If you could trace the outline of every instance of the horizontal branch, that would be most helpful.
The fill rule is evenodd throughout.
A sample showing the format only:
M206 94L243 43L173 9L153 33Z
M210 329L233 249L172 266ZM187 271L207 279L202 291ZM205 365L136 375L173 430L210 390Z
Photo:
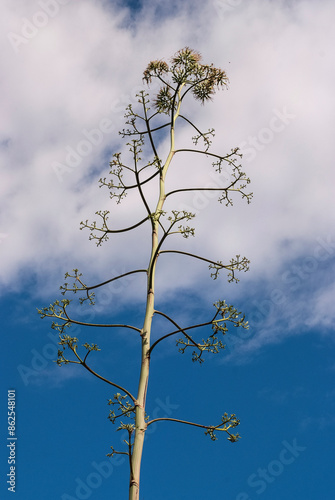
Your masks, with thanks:
M159 254L168 253L176 253L188 256L213 264L217 264L217 262L198 256L194 254L177 250L163 250L159 252ZM228 268L228 269L232 266L226 265L228 266L222 265L222 268Z
M196 191L224 191L229 189L230 191L229 187L225 188L226 187L213 188L207 187L209 188L197 187L195 188L183 188L177 189L167 193L165 196L166 198L172 194L179 193L179 192Z
M229 432L229 429L237 427L241 422L236 418L235 413L229 416L226 412L222 417L222 421L216 426L199 424L193 422L167 417L156 418L152 420L147 423L147 427L153 423L160 421L170 421L184 424L201 428L206 429L205 434L209 435L214 442L217 439L214 431L221 431L225 432L229 435L228 440L232 442L236 442L240 437L238 433L234 435Z
M210 429L214 430L225 431L227 432L227 429L221 428L220 427L225 424L225 422L221 422L221 423L215 426L199 424L193 422L185 421L184 420L167 417L162 417L151 420L147 423L147 427L148 426L158 421L171 421L184 424L198 427L206 429Z
M89 293L90 291L100 287L127 276L138 273L147 273L147 269L138 269L131 271L127 272L105 281L96 285L91 286L87 286L80 280L79 275L72 276L67 273L66 277L71 277L78 281L82 286L82 288L78 287L74 282L74 288L68 288L66 282L64 286L60 287L62 295L65 295L66 292L72 292L76 293L80 291L85 291L88 298L86 299L79 299L81 303L88 299L92 303L93 306L94 302L92 297L95 292Z
M182 152L191 152L196 153L203 154L207 156L211 156L216 158L223 159L227 158L227 157L232 155L230 154L224 157L220 155L215 154L208 151L204 151L200 150L183 148L184 149L179 149L174 151L175 153Z
M113 230L111 230L107 228L98 228L94 226L84 225L84 227L87 227L92 230L112 234L125 232L129 231L138 227L149 219L148 215L147 217L146 217L137 223L131 226L125 228Z
M127 452L117 451L113 449L115 448L111 447L112 451L112 452L107 454L106 456L111 457L115 454L125 455L129 455L129 453Z
M108 280L97 285L91 286L86 287L81 290L92 290L110 283L114 281L122 278L132 274L139 273L143 273L141 272L147 273L147 269L137 269L139 270L130 271ZM68 290L71 291L71 289ZM77 289L80 290L82 289Z
M97 327L116 328L126 328L134 330L140 333L141 333L141 329L138 328L131 325L121 324L93 324L89 323L81 322L74 320L70 319L69 321L72 323L84 326Z
M140 333L141 333L141 329L131 325L121 324L95 324L78 321L74 320L70 318L65 310L64 310L67 320L63 317L63 318L55 316L47 315L45 316L54 317L55 317L64 321L67 323L71 323L83 326L96 327L117 328L125 328L132 329Z
M147 130L148 131L141 131L131 132L124 135L130 136L141 135L141 136L149 133L151 132L154 132L163 128L170 125L170 122L169 122L165 124L154 128L152 130L150 127L150 132ZM155 113L154 115L148 118L148 121L156 115L159 113Z
M240 261L240 255L236 255L236 259L231 259L229 264L224 264L220 261L215 262L215 261L201 257L195 254L190 253L177 250L162 250L159 254L166 253L176 253L194 258L209 263L209 268L214 270L211 274L212 279L217 279L219 271L223 269L230 271L228 275L228 283L233 281L237 282L239 281L235 276L235 271L243 271L245 272L249 270L250 261L244 256Z
M181 423L198 427L207 429L210 428L215 428L212 426L208 426L191 422L178 419L171 418L167 417L160 417L162 418L157 418L152 420L147 423L147 427L148 426L155 422L160 421L171 421Z
M130 186L125 185L119 186L113 185L109 187L111 188L120 189L124 189L125 191L129 189L133 189L138 187L137 183L133 185L128 185ZM141 186L145 184L151 180L159 174L159 170L156 171L156 172L146 179L140 182L140 184ZM145 170L143 169L145 168L153 165L151 164L149 164L144 167L142 167L139 171ZM101 185L109 186L109 184L105 182L102 182Z

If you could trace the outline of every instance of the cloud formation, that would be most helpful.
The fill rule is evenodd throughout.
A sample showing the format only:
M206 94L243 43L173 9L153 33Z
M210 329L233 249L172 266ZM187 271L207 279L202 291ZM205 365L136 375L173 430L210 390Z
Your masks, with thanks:
M333 197L331 187L334 183L334 113L331 107L335 73L332 63L334 35L330 25L335 13L334 3L310 1L274 2L269 0L192 2L146 2L135 14L113 2L84 0L79 4L70 0L48 0L28 3L7 1L3 4L1 55L2 90L0 103L2 118L0 137L1 186L0 221L1 282L9 289L19 290L33 277L42 294L49 292L65 271L77 266L104 279L106 269L129 269L136 257L146 266L147 244L141 241L134 256L134 246L129 238L118 238L98 250L78 228L81 220L92 219L97 209L111 209L111 221L117 227L133 221L138 212L136 199L128 199L119 208L97 186L98 178L107 174L111 153L127 149L116 132L123 127L123 114L127 103L136 103L136 93L141 87L142 72L149 60L167 58L186 44L201 52L205 60L225 69L230 79L229 91L220 92L208 106L189 104L189 114L205 130L213 126L217 130L213 145L220 153L238 145L244 154L243 166L252 180L254 199L250 207L237 199L234 207L218 206L210 196L191 196L175 203L186 203L195 209L198 239L188 242L200 253L214 259L229 259L239 253L251 259L252 267L240 288L245 296L263 280L273 289L275 279L281 276L292 262L313 254L321 237L331 249L328 262L332 262L334 248ZM207 276L207 270L194 263L189 264L190 273L185 273L185 262L178 261L173 266L163 267L159 278L163 288L171 292L176 278L182 276L181 285L197 287ZM186 164L177 160L178 182L186 181L190 172L194 183L213 182L213 171L192 157ZM334 289L319 282L314 292L320 315L329 303ZM181 129L179 141L189 141L190 130ZM316 319L311 305L311 317L304 322L311 326ZM230 289L232 297L240 292Z

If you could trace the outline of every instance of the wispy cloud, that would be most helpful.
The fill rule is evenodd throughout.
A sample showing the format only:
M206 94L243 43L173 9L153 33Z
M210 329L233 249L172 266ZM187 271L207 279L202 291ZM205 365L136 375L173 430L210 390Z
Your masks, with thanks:
M22 364L19 373L23 375L23 381L25 385L46 386L50 388L54 388L63 387L69 380L76 379L90 379L89 373L77 366L72 366L60 367L53 362L49 360L45 368L32 370L27 371L28 367L22 368Z
M330 427L335 426L335 416L328 413L324 415L318 415L308 416L303 419L300 423L300 427L301 431L324 431Z

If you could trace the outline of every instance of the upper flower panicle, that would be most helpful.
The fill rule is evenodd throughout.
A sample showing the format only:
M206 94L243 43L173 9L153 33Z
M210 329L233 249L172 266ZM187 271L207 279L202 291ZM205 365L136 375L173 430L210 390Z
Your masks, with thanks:
M171 104L170 100L173 92L183 85L185 86L185 93L190 90L195 99L200 100L202 104L207 100L211 99L215 93L216 89L227 85L229 80L225 72L219 68L214 67L213 64L209 65L201 64L201 54L188 47L185 47L177 52L170 60L171 64L170 66L164 61L160 60L156 60L149 63L144 73L143 80L148 84L151 82L153 77L157 78L165 85L160 90L155 105L160 112L164 111L169 112L171 108ZM165 78L170 75L171 81Z

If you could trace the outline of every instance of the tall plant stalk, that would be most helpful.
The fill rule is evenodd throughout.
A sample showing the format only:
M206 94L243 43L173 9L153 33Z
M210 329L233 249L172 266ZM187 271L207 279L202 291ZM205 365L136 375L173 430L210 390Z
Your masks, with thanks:
M149 85L154 78L160 82L161 88L153 99L143 90L138 94L139 112L134 111L132 105L128 106L125 117L128 128L121 131L122 137L130 137L129 147L132 154L132 166L124 164L119 153L114 154L111 162L110 179L100 178L100 185L108 188L111 197L119 204L129 190L136 189L147 215L127 228L111 229L108 224L108 210L95 213L101 218L101 224L82 222L80 227L90 229L90 239L96 240L98 247L113 234L132 230L146 223L151 224L151 247L148 268L132 270L93 286L86 285L77 269L65 276L74 280L70 285L67 281L61 288L63 294L81 292L80 304L87 302L94 305L94 290L134 273L146 273L146 310L142 328L127 324L95 324L78 321L69 314L70 300L64 298L38 311L42 317L53 317L52 328L58 331L60 348L57 361L59 365L72 363L81 365L93 375L118 390L109 403L112 407L108 417L113 423L120 418L127 418L131 423L121 422L119 428L126 430L128 434L123 451L113 449L108 455L123 454L128 456L130 469L129 500L139 500L141 462L146 430L155 422L169 421L204 429L213 441L219 431L225 432L231 442L237 441L240 435L230 432L240 424L235 414L224 414L216 425L205 425L176 418L157 418L150 420L146 413L146 405L151 357L154 349L163 341L181 334L176 343L182 353L191 348L193 361L203 362L205 353L217 353L224 348L223 337L230 326L248 328L244 316L222 299L214 303L214 312L205 322L182 327L164 312L155 309L155 277L158 257L170 252L199 260L209 265L212 279L217 279L220 270L226 269L229 281L237 281L236 271L248 271L249 260L238 255L226 264L191 253L172 249L165 249L166 242L171 235L179 234L186 238L194 235L194 228L182 224L196 217L193 213L179 210L165 211L164 206L168 197L179 193L195 191L218 191L220 204L232 205L232 193L238 193L250 203L252 194L244 192L249 181L238 162L241 156L237 147L224 155L213 153L210 148L214 129L203 132L188 118L180 113L185 98L191 95L202 103L212 98L216 90L227 85L228 80L225 72L211 65L201 64L201 55L187 47L178 52L171 60L170 66L164 61L151 61L144 73L144 81ZM88 365L87 358L91 352L100 350L96 344L83 343L84 355L78 345L78 339L67 334L67 328L73 324L95 327L132 329L138 333L141 344L141 360L137 396L123 386L97 373ZM230 172L230 178L224 187L189 186L166 192L166 177L174 155L188 153L200 154L210 159L216 172L220 173L225 165ZM193 138L194 148L175 149L176 120L192 127L196 134ZM152 344L151 335L154 315L163 317L173 327L172 331L160 337ZM169 132L169 150L164 162L157 153L155 133ZM150 184L158 186L156 208L152 210L144 189ZM145 138L149 142L152 158L143 167L140 155ZM195 339L192 332L207 326L212 330L207 339ZM149 102L153 102L154 112L150 113ZM199 148L199 141L203 142L203 149ZM129 174L133 179L128 181Z

